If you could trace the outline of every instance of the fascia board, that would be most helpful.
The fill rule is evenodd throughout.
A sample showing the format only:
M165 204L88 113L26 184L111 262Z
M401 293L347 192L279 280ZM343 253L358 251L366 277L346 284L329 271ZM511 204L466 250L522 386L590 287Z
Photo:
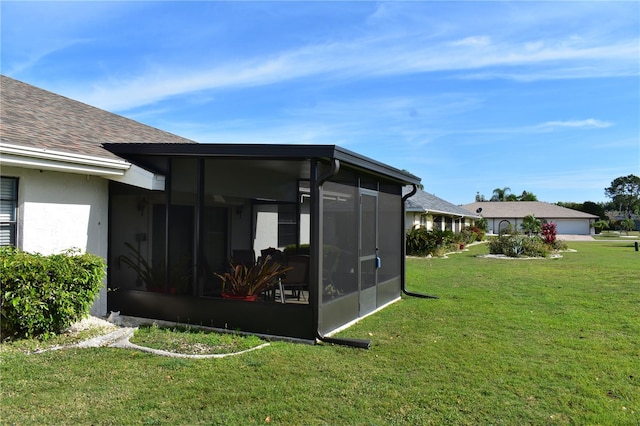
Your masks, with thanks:
M165 176L161 175L155 174L140 167L132 164L130 168L124 175L108 178L111 180L130 185L149 190L164 191L165 187Z
M4 143L0 143L0 164L55 171L104 176L121 176L130 168L131 164L123 160L102 158L37 148L27 147L8 144Z
M15 166L34 169L99 176L109 179L145 189L161 191L165 189L165 177L148 171L140 167L123 160L102 158L50 150L0 143L0 165Z

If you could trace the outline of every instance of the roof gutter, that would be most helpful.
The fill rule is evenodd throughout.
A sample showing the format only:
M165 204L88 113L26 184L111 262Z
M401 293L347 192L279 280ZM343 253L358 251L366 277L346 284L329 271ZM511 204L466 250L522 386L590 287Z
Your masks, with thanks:
M414 297L423 298L438 299L438 296L429 295L418 293L411 292L406 289L406 243L405 238L403 233L401 252L403 261L401 263L401 282L402 292L407 295ZM402 197L402 226L401 228L404 233L405 226L406 206L405 208L406 200L416 194L418 189L417 185L413 184L412 186L413 188L411 192Z
M0 143L0 164L7 166L13 166L32 169L97 176L139 187L152 190L164 190L164 176L155 174L121 159L112 159L64 152L4 143Z
M0 161L3 164L38 169L85 174L107 176L122 176L132 165L124 160L116 159L109 159L103 158L38 148L28 147L3 143L0 143L0 154L2 154Z

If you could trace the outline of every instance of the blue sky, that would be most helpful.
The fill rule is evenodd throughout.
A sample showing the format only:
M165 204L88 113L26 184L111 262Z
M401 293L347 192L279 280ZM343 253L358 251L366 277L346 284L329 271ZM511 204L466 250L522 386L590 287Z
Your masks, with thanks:
M258 143L335 144L420 176L427 191L456 204L473 202L477 191L489 198L494 188L510 187L512 193L533 192L542 201L607 201L603 191L616 177L640 173L640 2L449 2L445 1L373 2L265 2L15 2L1 2L1 69L3 74L203 143Z

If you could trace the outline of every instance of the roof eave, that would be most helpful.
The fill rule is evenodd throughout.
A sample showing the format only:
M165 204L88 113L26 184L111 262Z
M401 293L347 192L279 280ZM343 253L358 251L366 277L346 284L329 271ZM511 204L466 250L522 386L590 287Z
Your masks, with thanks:
M114 159L90 156L45 149L9 144L0 142L0 163L7 166L14 166L37 169L102 176L122 176L131 166L131 164L121 159Z
M158 143L126 144L120 143L116 144L106 143L104 148L117 155L188 156L247 159L251 158L260 159L289 159L294 160L309 159L340 160L354 167L362 169L393 179L403 184L420 184L420 178L385 164L334 145L303 145L281 144L174 144Z
M0 142L0 165L59 172L97 176L151 190L164 190L165 184L165 178L121 159L112 159L69 153L46 149L29 147L4 143Z

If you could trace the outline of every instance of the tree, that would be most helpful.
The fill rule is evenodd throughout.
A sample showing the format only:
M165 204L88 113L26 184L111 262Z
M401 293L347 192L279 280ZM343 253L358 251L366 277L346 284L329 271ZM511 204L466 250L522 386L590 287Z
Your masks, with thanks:
M605 203L597 203L590 201L585 201L584 203L566 202L557 202L556 204L559 206L583 212L599 216L603 220L608 220L605 210L606 206Z
M631 212L637 212L640 208L640 177L630 174L630 175L614 179L609 187L605 189L605 195L613 201L619 211L624 212L628 215Z
M605 210L602 203L597 203L590 201L585 201L582 206L583 206L581 210L581 211L599 216L601 219L605 220L606 218Z
M600 220L595 221L592 225L595 230L596 228L596 233L599 234L602 230L603 229L609 229L609 225L608 221L600 219Z
M505 188L497 188L493 190L493 195L491 199L491 201L506 201L506 198L511 191L512 190L508 187L503 187Z
M525 191L523 191L521 195L518 198L519 201L538 201L537 196L536 198L535 194Z
M523 220L520 226L524 233L528 235L534 235L539 234L542 230L542 222L533 215L528 215L523 218Z
M635 226L635 222L632 218L628 218L621 221L620 225L624 231L625 230L627 234L628 235L630 231L634 230Z

